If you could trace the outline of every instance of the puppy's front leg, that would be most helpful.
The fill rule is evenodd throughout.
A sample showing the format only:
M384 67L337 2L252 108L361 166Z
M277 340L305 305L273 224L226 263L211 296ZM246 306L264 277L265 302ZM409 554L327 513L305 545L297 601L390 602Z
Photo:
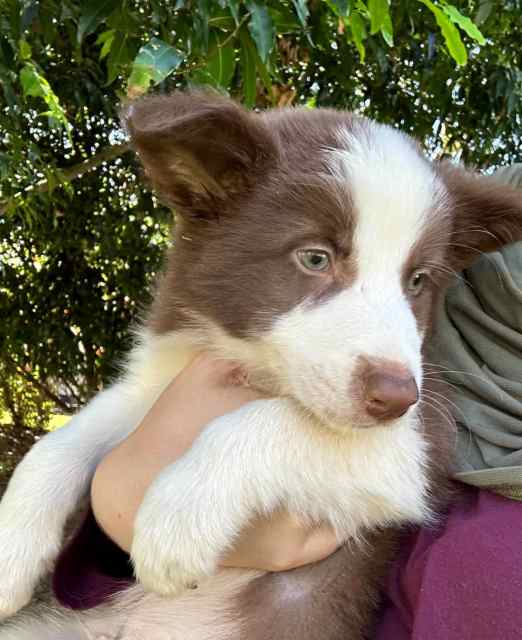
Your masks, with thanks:
M63 428L47 435L34 446L15 471L0 505L0 620L13 614L29 602L36 584L50 568L60 549L65 522L78 506L81 499L87 493L92 476L100 459L134 429L154 400L152 393L122 381L98 396Z
M256 514L268 513L285 501L288 485L296 484L281 476L289 466L285 456L299 456L297 451L288 452L288 434L295 429L297 417L291 403L280 399L255 401L212 422L194 443L187 454L163 471L148 491L136 518L133 544L131 553L137 578L148 589L164 595L175 596L201 579L214 573L222 557L233 544L239 533Z

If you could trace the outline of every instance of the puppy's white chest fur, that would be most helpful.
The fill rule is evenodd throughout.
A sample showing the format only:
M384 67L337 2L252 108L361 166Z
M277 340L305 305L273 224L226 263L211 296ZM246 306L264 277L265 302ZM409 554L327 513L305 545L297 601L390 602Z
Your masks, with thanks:
M423 522L428 515L426 500L426 445L417 428L417 420L409 418L394 426L357 430L348 426L342 434L306 417L289 400L275 399L263 402L260 408L265 416L256 418L250 428L256 428L262 445L255 455L266 458L264 462L284 488L285 506L305 520L332 523L341 539L358 536L365 528L407 521ZM275 458L278 462L277 466L271 463L275 448L280 449Z

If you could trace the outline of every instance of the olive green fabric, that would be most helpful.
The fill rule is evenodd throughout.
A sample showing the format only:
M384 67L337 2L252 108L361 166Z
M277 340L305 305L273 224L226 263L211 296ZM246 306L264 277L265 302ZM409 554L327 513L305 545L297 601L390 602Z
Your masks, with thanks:
M482 257L451 286L439 310L428 360L439 365L445 370L444 377L456 392L452 394L452 412L458 423L457 479L473 485L492 488L520 498L522 483L522 241ZM498 180L521 187L522 199L522 163L496 173Z

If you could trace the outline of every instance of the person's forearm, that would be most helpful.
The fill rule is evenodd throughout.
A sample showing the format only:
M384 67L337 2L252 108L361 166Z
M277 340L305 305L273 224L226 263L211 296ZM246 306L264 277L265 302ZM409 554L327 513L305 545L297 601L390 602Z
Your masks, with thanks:
M182 455L188 448L199 430L194 429L194 420L188 421L186 429L180 429L179 424L183 421L183 416L176 416L176 424L179 428L174 428L171 412L164 405L173 401L171 389L167 389L135 432L107 456L98 467L91 486L91 501L94 514L100 526L112 540L127 552L131 548L133 527L136 514L148 488L158 474L174 460Z
M151 467L139 465L133 459L128 447L123 444L105 458L99 466L94 477L91 487L91 506L96 519L100 527L119 547L128 552L132 544L132 536L134 519L147 489L154 477ZM129 467L134 468L133 474L129 474Z

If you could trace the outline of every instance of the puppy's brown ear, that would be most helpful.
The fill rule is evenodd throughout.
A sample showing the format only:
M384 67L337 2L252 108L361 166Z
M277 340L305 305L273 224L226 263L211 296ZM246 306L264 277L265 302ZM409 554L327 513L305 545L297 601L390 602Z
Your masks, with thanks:
M275 161L277 153L275 140L260 116L217 94L203 91L191 91L167 96L148 97L126 105L123 110L122 119L148 176L157 192L182 215L193 217L214 218L223 213L233 200L246 193Z
M453 230L451 240L450 255L451 267L458 271L464 269L476 260L480 254L495 250L500 247L522 239L522 190L501 183L494 177L480 175L447 164L440 167L442 176L449 191L453 216Z

